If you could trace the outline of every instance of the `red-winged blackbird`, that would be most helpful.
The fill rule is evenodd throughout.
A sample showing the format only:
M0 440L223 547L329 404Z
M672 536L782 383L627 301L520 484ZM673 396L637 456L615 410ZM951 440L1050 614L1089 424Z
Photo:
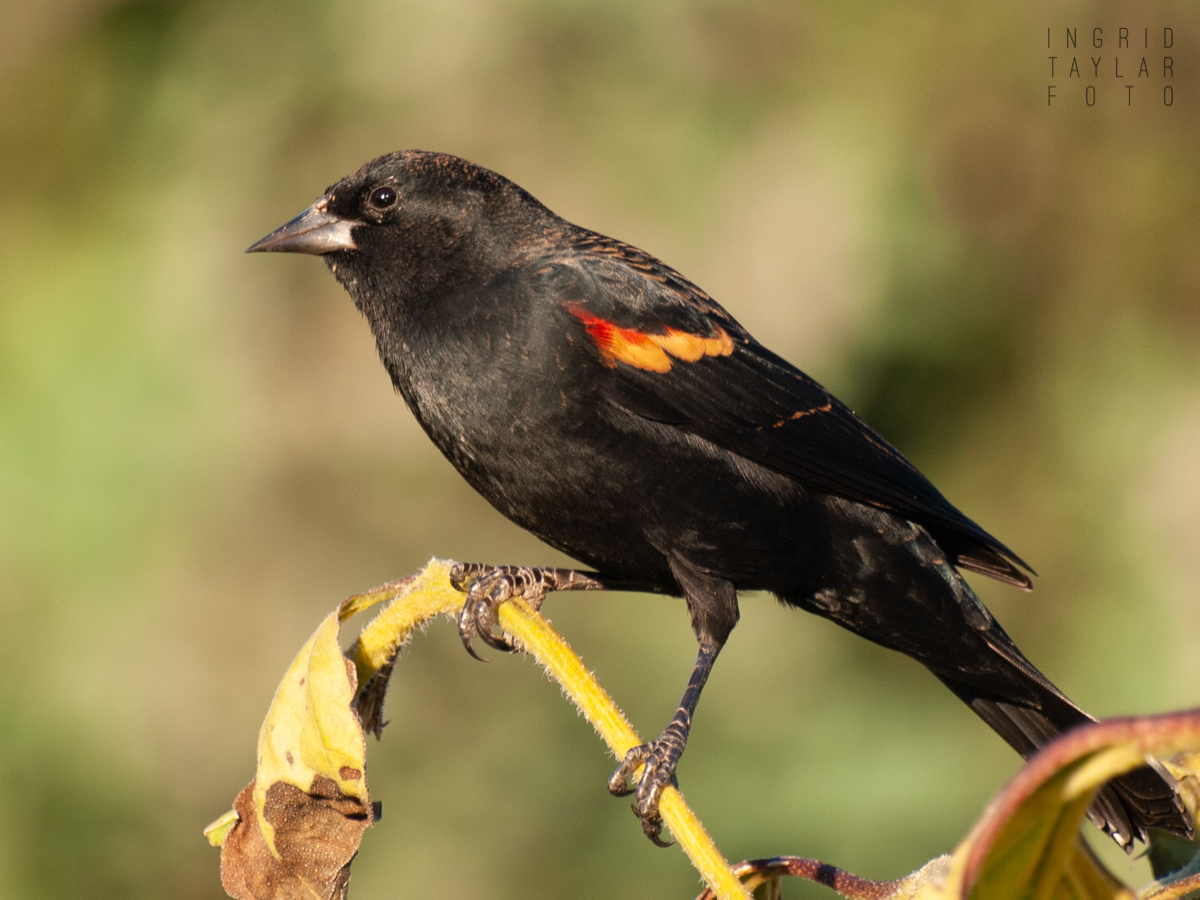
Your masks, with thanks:
M468 482L509 519L597 571L591 582L684 596L699 645L697 662L678 712L658 740L630 752L609 783L615 794L628 792L628 780L644 762L636 808L649 837L659 840L658 794L673 778L699 695L720 649L739 618L737 591L763 590L921 662L1024 757L1088 717L1027 661L955 569L966 568L1028 590L1030 567L953 506L892 446L811 378L765 348L704 292L647 252L564 221L517 185L482 167L451 156L410 150L381 157L329 188L308 210L249 249L320 254L369 322L387 372L423 428ZM1154 763L1110 783L1089 810L1093 821L1126 847L1152 827L1189 835L1192 828L1170 776ZM490 605L512 590L561 586L556 573L475 570L462 577L474 587L459 623L466 643L475 632L490 642Z

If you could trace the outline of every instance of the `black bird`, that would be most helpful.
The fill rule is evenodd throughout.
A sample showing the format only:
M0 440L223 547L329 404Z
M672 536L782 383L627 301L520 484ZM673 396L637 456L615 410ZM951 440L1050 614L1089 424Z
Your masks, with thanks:
M507 590L597 583L684 596L699 645L697 661L678 712L658 739L629 753L608 785L623 794L638 766L645 763L635 806L648 836L660 843L659 793L673 779L700 692L739 615L737 591L762 590L918 660L1024 757L1076 724L1093 721L1028 662L956 570L968 569L1028 590L1031 570L1018 556L951 505L910 462L822 386L756 341L730 314L679 273L635 247L566 222L517 185L489 170L449 155L407 150L380 157L332 186L305 212L248 249L320 255L370 323L384 367L422 427L468 482L505 516L557 548L597 569L594 580L559 585L555 573L469 570L474 590L459 622L466 644L475 632L491 643L489 614ZM1126 848L1153 827L1189 836L1192 827L1169 773L1152 761L1106 786L1089 811L1093 821Z

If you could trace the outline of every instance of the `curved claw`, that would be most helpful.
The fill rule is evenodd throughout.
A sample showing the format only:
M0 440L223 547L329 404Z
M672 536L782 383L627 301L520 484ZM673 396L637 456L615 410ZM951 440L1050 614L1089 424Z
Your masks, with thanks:
M616 797L623 797L628 796L636 790L636 785L631 786L626 778L618 771L613 773L608 782L607 787L610 794ZM634 806L635 811L636 813L636 806Z
M464 647L470 656L481 662L487 662L487 660L476 653L473 648L472 641L479 634L469 600L460 613L458 621L458 627L460 639Z
M472 640L477 637L493 649L510 653L517 649L516 645L502 634L496 632L496 610L502 604L515 597L523 597L535 610L539 608L547 592L555 590L599 590L604 586L591 575L568 569L550 569L456 563L451 570L448 578L454 588L468 595L458 619L459 633L465 649L472 657L484 661L472 648Z
M511 578L504 576L492 579L482 579L472 584L468 592L467 606L471 607L476 634L486 644L494 649L504 652L511 652L515 649L514 645L501 634L497 635L494 630L497 623L496 611L499 605L511 599L515 593Z
M669 847L675 842L662 840L663 821L658 809L665 786L677 784L674 773L683 746L675 740L671 725L667 729L657 740L630 749L618 767L609 778L607 785L609 792L616 796L625 796L635 792L637 801L631 807L641 822L644 834L658 847ZM637 784L631 784L631 780L640 765L645 767Z
M471 577L475 574L474 570L478 568L478 564L471 564L457 563L451 568L449 579L452 587L457 590L464 592L468 590L470 583Z
M503 652L513 652L517 649L514 644L501 634L497 634L489 628L485 630L480 630L478 635L480 639L489 646L496 650Z
M496 607L513 597L515 593L511 577L503 574L481 574L482 567L458 565L451 571L451 582L458 589L466 588L467 598L458 619L460 637L467 652L477 660L486 661L473 650L472 641L477 637L494 649L504 652L513 652L516 646L502 635L497 635L494 630L496 623Z
M470 638L463 637L462 640L463 645L469 655L477 661L485 663L489 662L489 660L481 656L473 649Z
M642 818L639 813L639 818L641 818L643 831L646 837L657 846L661 848L667 848L673 846L675 842L674 840L666 841L661 838L662 828L662 817L656 814L652 817L648 817ZM636 805L630 805L636 814L638 810Z

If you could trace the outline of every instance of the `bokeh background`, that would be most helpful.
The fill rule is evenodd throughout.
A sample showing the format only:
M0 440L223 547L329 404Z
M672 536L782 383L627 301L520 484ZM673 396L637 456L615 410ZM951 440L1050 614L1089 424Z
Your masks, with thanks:
M241 253L369 157L406 146L454 152L507 174L566 217L649 249L700 283L768 344L829 385L919 464L955 503L1027 558L1041 574L1032 596L971 579L1028 655L1081 704L1100 715L1165 710L1200 701L1200 78L1200 7L1193 3L867 2L748 0L594 3L512 0L281 2L277 0L3 0L0 106L0 897L220 898L216 855L199 834L252 775L256 731L279 675L324 614L346 595L415 570L430 556L529 564L561 560L476 498L420 433L377 362L367 327L318 260ZM731 859L787 852L819 857L871 877L895 877L952 848L1018 759L920 666L753 595L704 698L680 776L687 795ZM371 788L386 808L354 866L355 897L693 897L699 885L681 853L652 848L624 804L602 789L613 763L554 686L525 658L468 659L448 623L434 624L398 665L385 740L369 747ZM648 737L672 714L695 651L681 600L616 595L553 597L547 611ZM1162 107L1160 78L1138 81L1132 107L1117 80L1049 78L1067 26L1112 36L1120 25L1152 33L1151 71L1161 66L1161 27L1174 28L1174 107Z

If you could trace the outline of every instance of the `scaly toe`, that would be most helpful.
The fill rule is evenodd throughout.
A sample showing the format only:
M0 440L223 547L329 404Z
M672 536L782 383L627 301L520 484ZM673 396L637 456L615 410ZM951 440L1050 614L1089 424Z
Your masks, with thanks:
M504 573L479 574L480 566L455 566L451 574L451 584L459 589L466 588L467 597L458 619L460 639L468 653L477 660L486 661L473 650L472 642L477 637L494 649L506 652L512 652L516 647L503 636L495 633L497 606L515 596L512 578Z
M643 744L630 749L625 755L622 761L609 778L607 784L608 791L614 796L628 796L636 791L639 785L629 783L638 767L642 765L650 756L653 748L648 744Z
M486 662L486 660L475 652L472 645L472 640L480 634L476 624L476 619L469 600L460 613L458 620L458 628L460 639L464 647L470 656L479 661Z
M656 846L667 847L673 843L662 840L663 821L659 812L659 807L663 789L675 783L673 762L670 751L671 743L661 739L635 747L628 751L621 763L608 780L608 790L616 796L624 796L636 792L636 802L630 806L641 822L644 833ZM630 782L639 766L645 767L635 787Z
M475 583L468 594L468 605L473 604L476 633L481 640L494 649L504 652L510 652L515 649L514 645L501 634L496 633L498 607L518 593L514 588L511 576L503 575L497 578Z
M652 754L637 790L637 801L632 807L641 822L644 834L658 847L670 847L674 842L664 841L661 837L663 822L659 809L663 788L674 780L664 776L663 760L656 754Z

